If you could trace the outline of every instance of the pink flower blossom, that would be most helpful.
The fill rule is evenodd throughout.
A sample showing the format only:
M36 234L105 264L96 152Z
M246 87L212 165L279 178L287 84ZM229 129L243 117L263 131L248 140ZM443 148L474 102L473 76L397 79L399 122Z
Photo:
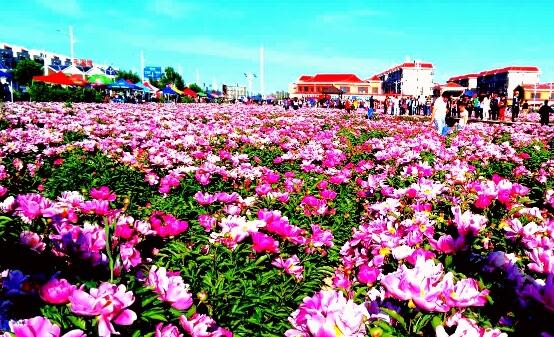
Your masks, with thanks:
M44 251L46 245L45 244L42 240L42 239L38 234L31 231L24 231L22 232L21 232L19 237L20 239L20 243L26 246L35 251L40 252Z
M111 191L108 187L104 186L103 186L99 188L92 188L90 191L90 196L94 199L101 200L105 200L109 202L112 202L116 200L116 194Z
M19 321L12 321L9 323L11 331L15 334L15 337L60 337L60 336L60 327L50 322L47 318L39 316L36 317ZM72 330L61 336L62 337L86 337L85 333L80 330Z
M175 326L171 324L168 324L164 326L163 323L159 323L156 327L155 332L155 337L183 337L183 334L179 331L178 327Z
M276 258L272 263L272 265L278 268L284 269L287 274L294 276L297 281L302 280L303 276L304 267L300 265L300 261L296 254L287 259L284 259L280 257Z
M76 288L76 286L71 284L65 279L59 279L53 278L41 287L39 292L41 299L50 304L62 304L69 303L69 298L73 292Z
M188 229L188 222L176 219L174 216L164 213L160 211L154 211L150 217L150 221L152 228L152 230L162 237L176 236L182 233Z
M178 274L172 273L168 273L164 267L152 266L149 272L148 280L146 282L147 285L154 288L154 292L158 294L158 299L165 302L170 303L172 307L178 310L185 310L191 307L193 303L192 299L192 295L189 291L189 287Z
M189 320L186 316L180 316L179 320L182 327L191 337L232 337L233 335L231 332L221 327L217 326L216 322L210 317L202 314L195 313Z
M279 253L279 242L268 235L258 232L252 232L250 235L252 239L253 243L252 247L255 253Z
M135 300L133 293L130 291L126 292L126 288L123 284L118 286L104 281L98 288L90 288L90 294L81 289L74 290L70 298L70 308L73 313L84 316L93 316L97 318L98 322L98 335L101 337L109 337L113 334L117 333L112 323L119 325L130 325L138 318L134 311L127 309Z

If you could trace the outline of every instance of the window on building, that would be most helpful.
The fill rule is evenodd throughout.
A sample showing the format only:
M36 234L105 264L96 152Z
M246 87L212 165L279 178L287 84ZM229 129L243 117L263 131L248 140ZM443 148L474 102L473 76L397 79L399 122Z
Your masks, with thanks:
M540 93L536 92L538 93L532 92L531 95L531 99L540 99Z
M372 87L372 93L374 94L378 94L379 90L379 88L377 87Z
M345 93L349 93L350 91L348 86L341 86L340 89Z
M367 94L368 92L368 87L358 87L358 93L363 94Z
M554 93L552 93L551 92L550 97L551 100L554 99Z
M310 87L305 86L304 88L304 92L308 92L308 88Z

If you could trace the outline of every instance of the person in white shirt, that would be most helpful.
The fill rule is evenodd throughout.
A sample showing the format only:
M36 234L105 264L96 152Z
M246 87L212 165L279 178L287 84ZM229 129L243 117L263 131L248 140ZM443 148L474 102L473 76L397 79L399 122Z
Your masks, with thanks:
M465 105L464 103L460 101L458 105L458 109L460 118L458 124L458 129L462 129L466 126L468 119L469 115Z
M433 105L432 111L431 120L435 127L439 135L442 134L442 131L445 125L445 119L447 111L447 107L448 95L443 92L442 96L436 99Z
M488 95L484 97L480 104L480 108L482 109L483 113L483 119L485 119L485 120L489 119L490 104L490 100L488 96Z

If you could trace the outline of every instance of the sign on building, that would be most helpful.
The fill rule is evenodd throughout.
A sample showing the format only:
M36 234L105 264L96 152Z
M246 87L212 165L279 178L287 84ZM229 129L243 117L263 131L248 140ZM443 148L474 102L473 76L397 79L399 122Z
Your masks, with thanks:
M162 74L162 69L161 67L147 66L145 67L144 68L144 78L147 79L159 80L161 78Z

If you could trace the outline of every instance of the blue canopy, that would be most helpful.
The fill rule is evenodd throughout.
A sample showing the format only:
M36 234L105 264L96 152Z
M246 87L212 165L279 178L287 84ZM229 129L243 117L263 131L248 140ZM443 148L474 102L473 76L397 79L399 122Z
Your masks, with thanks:
M464 95L467 96L471 97L475 94L473 90L468 90L470 89L466 90L465 89Z
M135 86L140 88L140 90L147 92L151 92L151 89L147 87L143 84L141 82L137 82L135 85Z
M138 90L142 90L142 88L130 83L129 83L124 79L120 79L115 82L108 85L107 87L111 89L127 89Z
M170 88L168 87L166 87L162 89L162 93L164 94L175 95L179 95L179 94Z
M257 95L251 96L250 98L255 101L259 101L262 100L262 96L259 94Z
M11 78L12 76L12 74L7 72L5 72L1 70L0 71L0 77Z

